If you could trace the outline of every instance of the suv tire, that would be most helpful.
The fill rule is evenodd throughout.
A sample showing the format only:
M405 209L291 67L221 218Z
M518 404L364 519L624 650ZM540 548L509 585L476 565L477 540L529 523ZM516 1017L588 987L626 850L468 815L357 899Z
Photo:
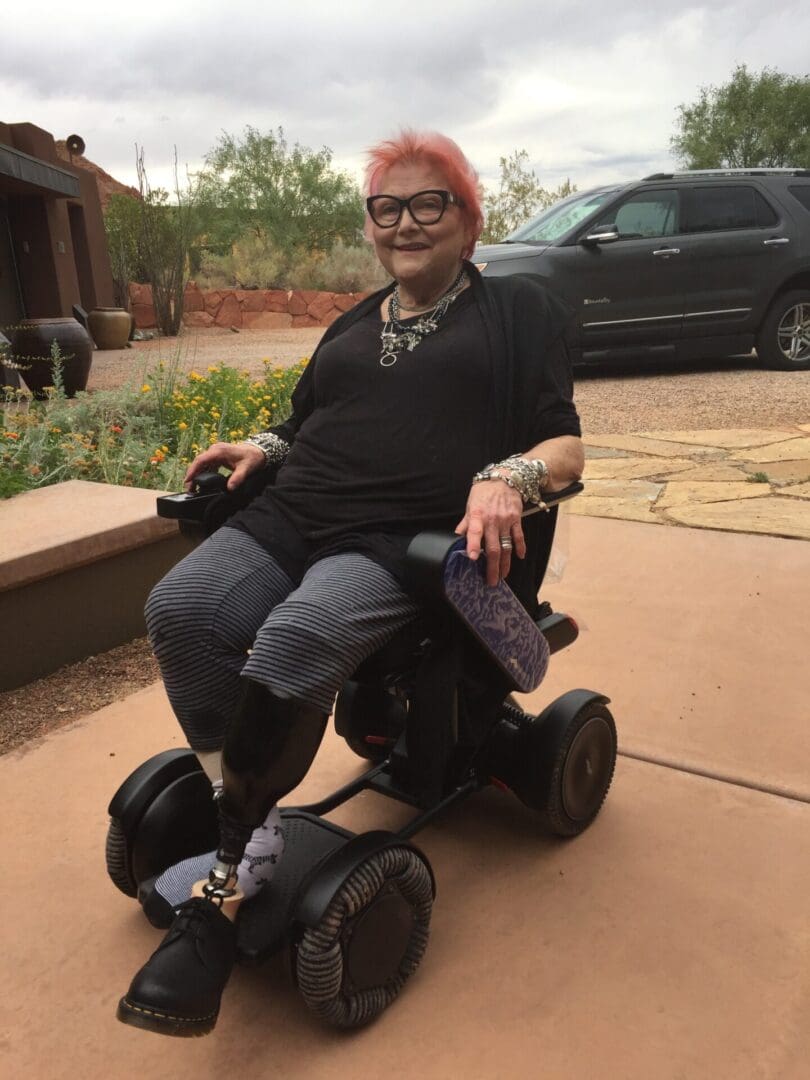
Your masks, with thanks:
M798 371L810 370L810 292L802 290L794 290L777 296L766 314L757 336L757 354L763 365L774 369ZM803 336L805 343L800 349L798 357L792 359L783 346L789 347L790 329L799 325L803 327Z

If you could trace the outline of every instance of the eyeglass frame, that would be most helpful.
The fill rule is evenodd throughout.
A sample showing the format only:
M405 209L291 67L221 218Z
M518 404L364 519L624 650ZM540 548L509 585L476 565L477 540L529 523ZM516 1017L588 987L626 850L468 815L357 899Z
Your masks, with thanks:
M449 204L464 208L463 200L446 189L426 189L415 193L406 199L383 193L371 196L366 199L366 209L373 223L379 228L385 229L397 227L401 222L403 211L407 208L412 220L422 226L437 224L443 217ZM410 204L412 200L424 195L439 195L442 199L442 208L437 218L430 222L421 222L414 214ZM399 213L395 221L388 225L381 224L375 219L372 207L375 202L382 199L387 199L399 203Z

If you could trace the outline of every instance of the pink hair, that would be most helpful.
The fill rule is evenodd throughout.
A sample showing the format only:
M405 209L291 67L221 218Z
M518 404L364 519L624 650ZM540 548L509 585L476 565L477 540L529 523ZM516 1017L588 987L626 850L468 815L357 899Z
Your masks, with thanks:
M477 172L454 141L438 132L421 132L405 129L395 138L378 143L367 151L368 163L365 174L365 191L367 195L379 194L384 174L394 165L427 162L436 167L445 177L450 189L463 203L459 210L471 239L463 254L468 259L483 228L483 214L481 204L481 188ZM371 240L371 220L366 214L365 235Z

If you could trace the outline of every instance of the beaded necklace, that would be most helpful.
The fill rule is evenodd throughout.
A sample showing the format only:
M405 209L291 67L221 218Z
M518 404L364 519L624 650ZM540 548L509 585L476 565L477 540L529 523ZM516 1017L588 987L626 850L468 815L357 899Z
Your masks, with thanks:
M382 350L379 362L382 367L392 367L397 361L397 353L403 349L411 352L424 338L438 329L440 321L454 301L463 290L466 282L466 273L463 266L458 275L450 287L439 299L434 306L422 315L416 323L407 327L401 321L401 311L398 282L394 287L389 303L389 316L383 326L381 333Z

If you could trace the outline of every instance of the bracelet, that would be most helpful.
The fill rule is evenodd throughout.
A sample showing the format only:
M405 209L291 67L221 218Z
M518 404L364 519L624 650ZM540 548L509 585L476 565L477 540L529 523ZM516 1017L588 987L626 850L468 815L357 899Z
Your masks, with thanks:
M547 486L549 479L548 467L542 459L529 459L518 456L512 456L500 462L487 464L484 469L474 475L473 483L493 479L501 479L520 494L524 502L543 507L542 491ZM499 469L507 470L508 475L494 471Z
M249 437L244 441L257 447L265 454L265 466L279 465L285 461L290 449L290 444L277 435L271 432L262 432Z
M500 480L507 484L512 489L516 490L524 502L527 501L521 480L493 471L495 466L491 465L473 475L472 484L489 480Z

